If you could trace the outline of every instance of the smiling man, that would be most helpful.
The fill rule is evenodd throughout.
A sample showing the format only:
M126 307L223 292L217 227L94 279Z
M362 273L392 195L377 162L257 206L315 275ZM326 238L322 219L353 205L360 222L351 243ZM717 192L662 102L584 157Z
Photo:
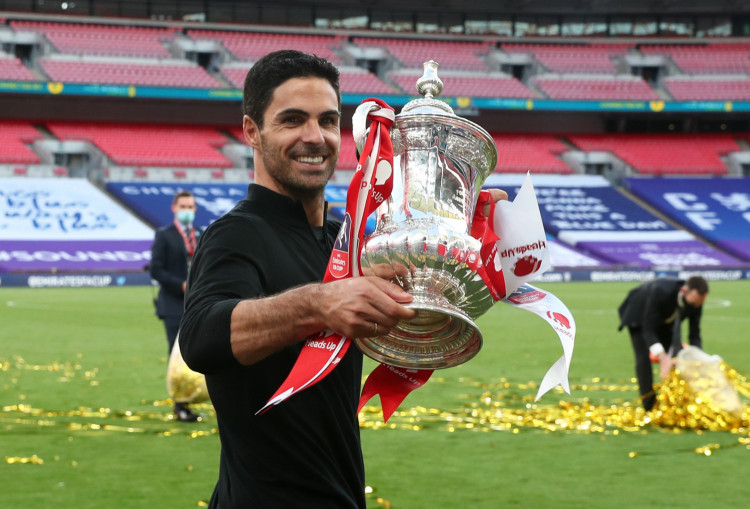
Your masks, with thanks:
M179 341L185 361L194 370L204 373L217 417L222 448L219 479L208 507L225 509L254 507L273 508L307 507L365 508L364 472L357 415L363 355L352 347L328 377L264 414L254 415L289 375L307 336L327 329L348 337L368 337L386 333L402 319L412 318L415 312L403 306L412 300L399 286L373 275L321 283L340 224L327 218L323 191L337 164L340 141L340 100L337 69L326 60L289 49L267 55L254 64L244 83L243 130L247 143L254 149L255 183L249 186L247 197L205 231L191 267Z

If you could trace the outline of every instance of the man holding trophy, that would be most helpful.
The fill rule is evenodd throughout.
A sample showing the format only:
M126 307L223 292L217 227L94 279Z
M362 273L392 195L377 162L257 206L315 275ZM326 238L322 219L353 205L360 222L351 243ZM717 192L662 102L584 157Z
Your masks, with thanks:
M369 261L363 252L361 276L321 281L334 264L332 252L350 241L338 222L327 218L324 189L335 168L339 154L341 105L337 69L325 59L286 49L261 58L249 72L244 85L243 132L247 143L254 149L255 179L245 199L206 230L191 267L179 342L188 367L204 374L217 417L222 447L219 479L208 507L308 507L365 508L364 473L357 414L362 372L362 354L359 348L348 348L318 382L266 413L256 414L292 370L303 349L326 350L330 334L359 340L381 338L403 328L399 337L414 329L405 324L426 313L424 304L413 310L414 296L406 291L396 263L381 271L386 262L377 246L371 246ZM476 281L477 275L469 272L466 241L436 242L436 256L459 268L439 281L458 295L467 281ZM450 189L459 195L442 197L443 204L431 202L429 206L458 223L467 221L445 205L453 202L468 210L469 229L481 182ZM412 276L407 283L429 294L425 273L406 252L404 268ZM475 146L471 131L452 141ZM505 192L494 190L492 200L507 198ZM452 313L470 317L473 313L456 309ZM367 348L376 351L380 342L367 343ZM483 162L492 172L493 160ZM467 335L476 338L476 331L468 330Z

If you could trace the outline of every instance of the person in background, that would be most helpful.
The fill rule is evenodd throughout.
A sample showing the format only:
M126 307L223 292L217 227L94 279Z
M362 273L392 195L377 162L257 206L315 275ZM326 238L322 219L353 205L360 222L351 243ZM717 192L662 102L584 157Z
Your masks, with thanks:
M159 290L156 302L156 314L163 322L166 332L168 347L168 358L175 343L184 309L184 299L188 269L196 249L199 233L193 224L197 207L195 197L190 191L182 190L174 196L171 208L174 218L172 223L157 230L151 251L150 275L159 283ZM189 405L182 403L174 403L173 411L176 419L183 422L195 422L201 417L190 410Z
M682 348L681 329L681 322L687 318L689 325L689 341L692 346L702 347L700 328L702 308L709 290L707 281L702 276L693 276L686 280L664 277L644 283L630 291L618 310L620 319L619 330L628 327L634 351L637 377L643 406L647 411L652 409L657 399L653 384L652 358L658 359L662 381L667 377L673 364L673 359Z

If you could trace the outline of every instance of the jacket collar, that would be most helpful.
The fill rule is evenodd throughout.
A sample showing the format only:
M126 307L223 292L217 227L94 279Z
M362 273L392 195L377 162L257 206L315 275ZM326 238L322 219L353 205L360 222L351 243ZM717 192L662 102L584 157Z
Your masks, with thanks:
M263 186L253 183L248 186L248 190L246 198L248 209L252 212L272 221L289 222L301 223L306 226L310 227L304 208L300 201L294 200L288 197ZM327 201L324 204L324 225L327 220Z

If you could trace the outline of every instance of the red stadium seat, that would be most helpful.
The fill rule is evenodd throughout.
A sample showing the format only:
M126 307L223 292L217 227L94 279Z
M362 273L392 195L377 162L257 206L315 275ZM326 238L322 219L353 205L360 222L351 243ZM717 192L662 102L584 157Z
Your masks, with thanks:
M699 44L641 45L639 49L643 53L649 55L664 55L670 58L685 74L750 74L750 43L715 43L713 44Z
M244 89L244 80L251 66L252 65L246 64L242 66L232 65L224 65L219 68L219 72L236 88L240 90Z
M148 63L133 63L129 61L88 61L53 58L41 58L40 64L45 73L54 81L73 83L88 83L176 87L205 88L218 88L223 86L201 66L184 61L173 62L154 60Z
M269 52L284 49L295 49L315 54L330 61L336 65L343 65L342 59L334 52L341 44L341 39L335 36L323 35L305 35L281 33L270 33L248 32L225 30L188 30L186 34L194 40L209 40L218 41L240 61L254 62Z
M551 99L568 100L631 100L642 101L661 100L660 96L642 79L634 76L620 77L582 77L567 75L539 76L532 78L532 82Z
M351 42L363 48L383 48L396 58L404 67L422 69L424 62L430 59L436 60L440 65L441 70L489 71L488 65L480 58L486 55L491 47L489 42L464 42L440 41L421 39L410 39L354 37Z
M33 31L44 35L60 53L80 55L94 55L124 57L171 58L171 56L165 44L173 40L176 28L169 28L99 25L87 23L59 23L42 21L12 20L9 24L16 30Z
M50 122L46 124L52 133L62 140L87 140L94 144L111 159L112 163L121 166L142 166L224 168L232 167L232 162L216 149L229 141L215 129L208 127L190 127L159 125L99 124L64 122Z
M498 161L495 172L524 173L528 171L532 173L568 174L574 171L557 157L570 149L554 135L544 134L515 134L497 133L492 135L498 151Z
M351 129L342 129L341 136L341 143L339 159L337 166L337 170L350 170L348 171L356 170L358 164L358 160L356 154L356 146L352 136L352 132Z
M639 173L649 175L724 175L729 172L721 159L722 155L741 150L738 144L730 135L720 134L680 134L669 134L569 135L570 141L584 151L608 151L617 156Z
M466 73L462 74L450 73L442 73L440 77L444 85L442 96L449 97L479 97L502 98L531 98L535 97L533 92L521 83L518 79L497 73ZM389 73L388 78L398 85L405 94L416 95L416 81L422 74L421 70L412 70L408 71L398 71Z
M694 100L703 101L729 100L734 101L750 101L750 78L739 78L713 77L707 79L672 77L665 78L662 83L674 99L678 101L690 101Z
M19 58L7 56L0 52L0 80L29 81L37 81L38 79L29 68L25 66Z
M343 67L339 69L340 71L340 89L341 93L372 95L385 94L394 94L398 93L388 85L379 79L376 75L359 68Z
M29 122L0 120L0 132L2 132L2 136L0 136L0 163L11 164L36 164L40 163L39 157L26 145L34 141L42 138L41 133L36 130Z
M613 59L623 57L636 45L623 43L575 44L539 44L517 43L503 43L500 48L508 53L520 53L531 54L551 72L562 73L591 73L616 74L617 70Z

